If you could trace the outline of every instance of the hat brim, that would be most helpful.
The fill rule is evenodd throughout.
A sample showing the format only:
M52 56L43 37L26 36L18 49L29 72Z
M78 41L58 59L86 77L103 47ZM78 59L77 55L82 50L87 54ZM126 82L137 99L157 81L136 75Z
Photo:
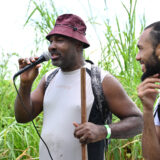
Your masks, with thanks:
M80 41L83 42L84 46L82 47L87 48L90 46L90 45L84 35L84 34L79 33L76 29L76 31L73 30L73 28L67 27L55 26L53 30L46 36L46 39L49 40L50 36L57 34L63 35L69 37Z

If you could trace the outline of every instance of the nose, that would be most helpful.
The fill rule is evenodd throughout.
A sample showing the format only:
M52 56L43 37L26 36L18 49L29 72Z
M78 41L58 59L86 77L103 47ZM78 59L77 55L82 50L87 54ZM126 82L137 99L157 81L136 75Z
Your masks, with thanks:
M51 53L56 50L56 44L53 40L48 47L48 51Z
M139 51L136 56L136 60L139 61L141 60L141 57Z

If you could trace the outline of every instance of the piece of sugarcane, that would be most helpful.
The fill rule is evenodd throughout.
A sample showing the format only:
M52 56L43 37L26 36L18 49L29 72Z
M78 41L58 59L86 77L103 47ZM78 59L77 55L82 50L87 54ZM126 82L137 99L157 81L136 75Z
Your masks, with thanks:
M87 120L86 105L86 70L85 68L81 68L81 123L85 123ZM86 144L82 144L81 146L82 150L82 160L87 160L87 146Z

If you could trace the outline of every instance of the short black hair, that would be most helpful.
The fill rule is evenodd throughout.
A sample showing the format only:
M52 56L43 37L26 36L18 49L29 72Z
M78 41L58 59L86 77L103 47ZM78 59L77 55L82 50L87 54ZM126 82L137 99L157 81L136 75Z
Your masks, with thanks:
M156 21L158 22L155 22L151 24L144 29L145 30L149 28L153 28L152 29L150 33L152 44L155 50L160 42L160 21Z

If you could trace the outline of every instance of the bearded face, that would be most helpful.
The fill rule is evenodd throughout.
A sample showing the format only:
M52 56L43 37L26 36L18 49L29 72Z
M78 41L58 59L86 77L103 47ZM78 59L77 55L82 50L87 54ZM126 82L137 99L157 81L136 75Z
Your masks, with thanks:
M147 78L157 73L160 73L160 61L156 55L155 53L155 49L152 54L148 60L148 61L145 65L146 68L146 72L144 72L141 78L142 82L143 81Z

